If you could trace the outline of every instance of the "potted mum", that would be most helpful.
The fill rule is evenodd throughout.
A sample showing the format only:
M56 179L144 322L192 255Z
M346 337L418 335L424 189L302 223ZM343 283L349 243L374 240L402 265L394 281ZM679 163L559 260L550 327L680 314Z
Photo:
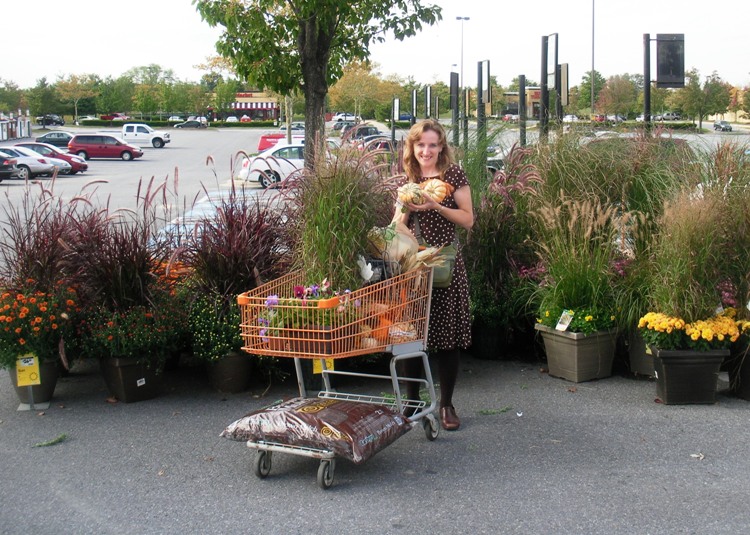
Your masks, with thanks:
M60 360L65 361L65 340L71 338L74 331L73 324L77 304L75 291L69 288L61 289L57 293L50 294L37 290L18 289L13 291L7 290L0 294L0 367L10 370L11 380L22 403L44 403L51 399L57 382ZM31 387L31 391L26 387L19 387L15 371L21 358L26 359L34 356L39 369L39 384Z
M550 375L577 382L611 376L617 336L615 311L613 307L612 271L611 266L615 251L613 232L616 213L614 208L604 206L597 200L571 200L562 195L557 203L544 203L534 214L534 238L544 276L533 291L531 302L537 312L536 330L541 333L547 356Z
M247 389L250 383L252 362L248 355L241 353L242 343L240 332L240 318L239 307L235 301L228 302L215 295L213 296L200 296L192 303L189 315L189 323L192 336L193 356L206 363L210 385L218 391L233 393L241 392Z

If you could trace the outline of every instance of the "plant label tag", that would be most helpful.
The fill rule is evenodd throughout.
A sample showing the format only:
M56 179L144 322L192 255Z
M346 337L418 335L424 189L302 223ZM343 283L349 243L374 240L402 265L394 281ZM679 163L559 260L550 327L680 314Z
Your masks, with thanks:
M146 383L146 379L144 378L139 378L136 383L138 387L141 387L145 385Z
M559 319L555 329L561 331L566 331L571 322L573 318L574 312L570 310L564 310Z
M313 374L321 374L323 369L323 361L325 361L325 370L334 370L334 359L330 358L324 359L313 359Z
M749 311L750 310L750 299L746 305L746 307Z
M719 305L715 310L715 315L718 316L723 314L724 313L724 309L722 305L720 303Z
M645 349L645 354L649 355L653 355L652 351L650 346L647 345Z
M17 385L20 387L23 386L29 386L40 385L41 381L39 367L39 360L37 356L31 353L29 353L19 357L16 362Z

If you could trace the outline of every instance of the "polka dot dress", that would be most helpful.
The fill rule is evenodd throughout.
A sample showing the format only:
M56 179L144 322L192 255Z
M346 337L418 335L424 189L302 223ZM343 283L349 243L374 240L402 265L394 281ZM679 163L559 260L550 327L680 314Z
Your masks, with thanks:
M428 336L428 349L439 350L467 349L471 344L471 329L469 305L469 291L467 275L463 258L459 249L456 259L452 281L448 288L432 288L432 295ZM447 220L435 210L419 212L419 224L422 237L431 247L449 244L454 241L456 230L455 224ZM466 175L462 168L454 164L447 169L442 180L452 185L456 189L469 184ZM441 205L451 209L458 208L452 193L442 201ZM409 218L409 227L414 233L414 214ZM423 177L417 180L420 183L434 177Z

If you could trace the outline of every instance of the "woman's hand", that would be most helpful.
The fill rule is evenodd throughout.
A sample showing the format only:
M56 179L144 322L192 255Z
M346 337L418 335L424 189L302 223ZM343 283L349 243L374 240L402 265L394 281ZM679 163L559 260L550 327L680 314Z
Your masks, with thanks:
M423 195L423 203L419 204L410 203L406 203L406 206L413 212L417 212L429 210L441 210L442 206L430 197L427 195Z

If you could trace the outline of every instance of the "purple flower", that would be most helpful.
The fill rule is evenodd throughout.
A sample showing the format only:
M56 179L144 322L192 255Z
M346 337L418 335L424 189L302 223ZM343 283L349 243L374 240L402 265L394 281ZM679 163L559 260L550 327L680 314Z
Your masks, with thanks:
M278 295L269 295L267 299L266 300L265 304L268 309L270 309L279 304L279 299Z

